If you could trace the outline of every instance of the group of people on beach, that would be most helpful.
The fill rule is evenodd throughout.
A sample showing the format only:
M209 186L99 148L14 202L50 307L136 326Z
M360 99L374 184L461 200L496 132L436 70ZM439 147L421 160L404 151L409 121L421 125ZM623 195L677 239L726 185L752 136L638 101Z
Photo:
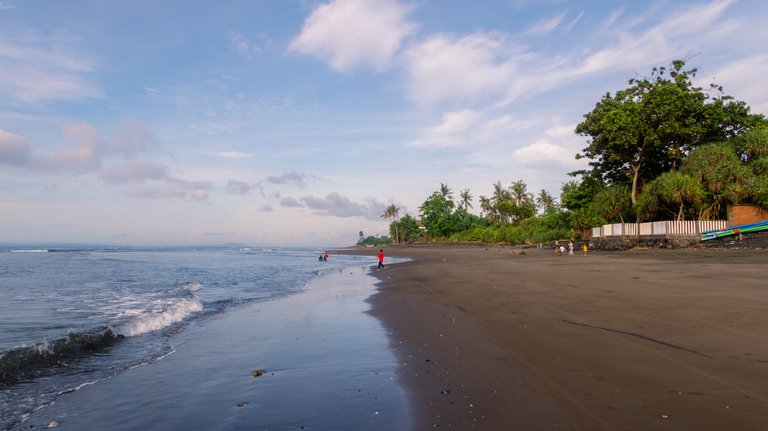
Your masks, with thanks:
M555 240L554 255L561 255L565 254L566 250L566 246L564 244L560 244L559 240ZM574 254L574 245L572 241L568 241L567 247L568 255L573 256ZM588 246L586 242L582 246L584 255L587 255L588 250Z

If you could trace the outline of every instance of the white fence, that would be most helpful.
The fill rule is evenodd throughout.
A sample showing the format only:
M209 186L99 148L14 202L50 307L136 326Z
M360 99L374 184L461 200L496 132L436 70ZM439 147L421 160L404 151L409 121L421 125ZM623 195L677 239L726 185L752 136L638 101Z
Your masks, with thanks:
M702 232L712 230L721 230L727 228L727 221L723 220L695 220L693 221L664 221L641 223L627 223L609 224L598 227L592 228L592 237L621 236L671 235L696 235Z

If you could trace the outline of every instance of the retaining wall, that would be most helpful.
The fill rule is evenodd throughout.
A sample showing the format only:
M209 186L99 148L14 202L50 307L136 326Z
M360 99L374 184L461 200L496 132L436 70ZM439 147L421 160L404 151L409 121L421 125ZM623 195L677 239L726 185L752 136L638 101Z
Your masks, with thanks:
M688 248L700 244L701 235L645 235L641 236L616 236L594 237L590 239L590 249L605 250L628 250L636 247L649 248L660 248L671 249Z

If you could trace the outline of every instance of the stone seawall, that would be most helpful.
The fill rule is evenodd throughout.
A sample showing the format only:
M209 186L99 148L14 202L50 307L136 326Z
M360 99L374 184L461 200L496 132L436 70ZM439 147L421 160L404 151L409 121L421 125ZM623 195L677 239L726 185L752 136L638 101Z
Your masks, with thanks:
M616 236L594 237L589 240L589 244L590 249L603 250L626 250L638 247L648 248L671 249L689 248L700 244L701 235L649 235L645 236Z

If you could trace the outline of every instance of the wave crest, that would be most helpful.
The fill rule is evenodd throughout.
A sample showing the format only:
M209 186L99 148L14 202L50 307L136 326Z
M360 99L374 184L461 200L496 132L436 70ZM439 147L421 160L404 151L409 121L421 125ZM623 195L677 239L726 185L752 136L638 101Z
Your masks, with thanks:
M90 332L72 332L66 337L49 342L44 342L29 346L20 347L4 352L0 357L0 385L11 383L17 380L40 374L45 374L45 369L49 368L68 359L74 358L100 351L114 344L121 337L110 327L103 327Z
M203 305L199 298L194 297L181 300L168 306L163 310L159 312L154 312L138 316L123 324L117 329L117 333L124 336L131 337L162 329L178 322L182 321L192 314L203 310Z

